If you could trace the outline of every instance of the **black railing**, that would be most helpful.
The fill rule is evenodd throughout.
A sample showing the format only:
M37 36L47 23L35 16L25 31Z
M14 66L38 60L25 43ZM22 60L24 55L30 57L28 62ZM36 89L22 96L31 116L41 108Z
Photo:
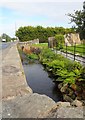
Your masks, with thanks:
M76 43L72 46L68 46L67 44L63 46L59 49L60 51L66 54L67 55L65 55L67 59L68 57L74 60L75 62L75 60L85 63L85 46L84 45L80 46L76 45ZM61 45L60 44L60 46L61 46Z

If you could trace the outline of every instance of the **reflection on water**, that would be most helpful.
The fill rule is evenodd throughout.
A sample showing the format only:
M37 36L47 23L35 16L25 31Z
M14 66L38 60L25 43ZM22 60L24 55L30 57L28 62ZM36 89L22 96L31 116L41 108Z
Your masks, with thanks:
M52 80L54 79L48 77L48 73L44 70L43 66L39 63L37 63L27 64L26 60L24 64L23 62L23 65L27 81L28 84L32 89L34 93L44 94L48 96L57 102L58 101L62 100L61 92L58 90L57 85L55 85L55 82L54 84Z

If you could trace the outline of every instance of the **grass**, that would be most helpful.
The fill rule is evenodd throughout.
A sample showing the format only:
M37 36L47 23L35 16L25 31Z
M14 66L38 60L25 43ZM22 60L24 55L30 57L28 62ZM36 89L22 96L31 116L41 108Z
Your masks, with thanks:
M48 47L48 43L40 43L38 44L34 44L31 46L42 48L47 48Z
M85 55L85 44L80 44L82 45L76 45L75 50L75 54L84 55ZM70 52L74 53L74 46L67 46L67 51ZM63 50L66 51L66 46L63 46Z
M83 56L84 54L85 56L85 44L80 44L82 45L76 45L76 47L75 52L76 50L75 54L78 54ZM32 46L42 48L48 48L48 43L41 43L37 44L33 44ZM74 53L74 46L68 46L67 49L68 52ZM63 46L63 51L66 51L66 46Z

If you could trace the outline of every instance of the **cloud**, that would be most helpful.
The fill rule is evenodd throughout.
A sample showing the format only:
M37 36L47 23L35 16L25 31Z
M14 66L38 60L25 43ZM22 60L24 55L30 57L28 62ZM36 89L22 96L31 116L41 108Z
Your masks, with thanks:
M16 22L17 29L21 26L31 25L34 26L38 25L47 26L59 26L70 27L72 26L68 24L69 20L67 16L65 14L69 13L73 13L75 9L76 10L82 9L82 7L83 1L77 0L77 2L72 0L69 1L71 2L65 2L63 1L62 3L62 0L58 0L57 2L53 2L53 1L46 2L47 0L45 2L41 0L42 2L38 1L40 2L34 2L27 0L11 0L13 1L9 0L3 0L2 4L0 5L3 9L3 13L0 16L1 19L2 17L2 22L1 26L2 30L0 31L4 32L9 33L10 36L14 35L14 29L15 29L14 27ZM4 11L5 8L5 11L8 11L6 12L4 12Z
M14 15L20 16L20 15L24 17L28 17L37 16L41 17L41 16L53 19L57 17L65 16L65 14L73 12L73 11L78 9L82 9L82 2L80 3L76 2L78 3L72 2L74 3L63 2L62 5L59 1L58 3L52 2L53 3L49 2L44 2L42 3L38 2L32 3L26 2L28 3L24 2L25 3L19 2L21 3L17 2L7 2L9 3L5 3L4 6L5 7L10 9L11 10L15 11L16 14Z
M80 8L80 3L82 5L83 4L82 0L80 2L76 1L78 2L75 1L75 2L68 3L70 2L62 2L61 4L60 0L58 1L60 2L41 2L43 3L39 2L27 2L27 0L23 1L25 2L20 1L19 3L19 0L16 1L16 0L13 2L14 1L12 0L12 2L3 2L5 3L1 5L5 7L16 11L19 12L26 14L30 14L28 15L33 14L37 14L35 13L40 14L42 14L43 11L44 14L52 11L52 13L55 9L55 11L59 9L59 10L63 10L61 9L66 10L72 10L73 8L76 9Z
M1 1L1 3L6 2L74 2L74 0L68 0L70 1L66 0L11 0L13 1L9 0L5 0ZM75 2L83 2L83 0L75 0Z

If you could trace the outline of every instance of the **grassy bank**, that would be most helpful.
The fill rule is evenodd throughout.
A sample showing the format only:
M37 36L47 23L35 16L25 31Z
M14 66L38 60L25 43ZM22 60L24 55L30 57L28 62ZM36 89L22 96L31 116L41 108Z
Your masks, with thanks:
M42 48L48 48L48 43L41 43L37 44L33 44L32 46Z
M58 55L54 53L54 52L49 49L43 49L41 53L39 55L40 60L42 64L43 64L47 71L48 71L55 77L54 82L61 82L61 84L59 86L60 89L63 94L66 95L72 99L77 99L75 98L81 99L85 99L84 95L85 93L85 67L84 67L79 63L74 61L68 60L69 59L63 57L62 55Z

